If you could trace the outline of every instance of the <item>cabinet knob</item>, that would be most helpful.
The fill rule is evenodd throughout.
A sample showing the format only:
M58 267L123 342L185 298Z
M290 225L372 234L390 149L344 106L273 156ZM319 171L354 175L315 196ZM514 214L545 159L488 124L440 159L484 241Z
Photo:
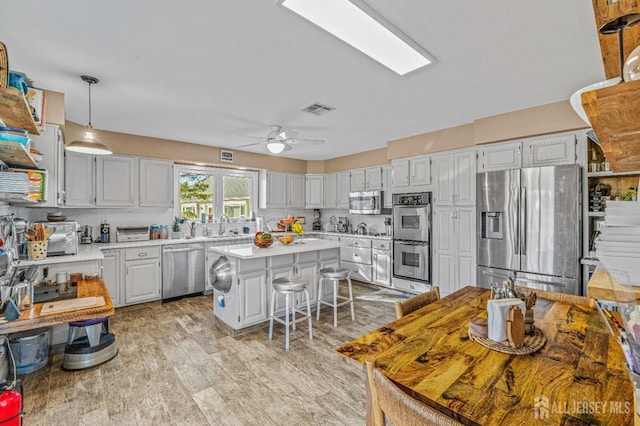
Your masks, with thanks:
M374 254L373 258L374 256L374 260L375 258L377 261L377 256L378 258L377 254Z
M412 283L411 285L410 283L409 288L414 289L415 289L415 287Z

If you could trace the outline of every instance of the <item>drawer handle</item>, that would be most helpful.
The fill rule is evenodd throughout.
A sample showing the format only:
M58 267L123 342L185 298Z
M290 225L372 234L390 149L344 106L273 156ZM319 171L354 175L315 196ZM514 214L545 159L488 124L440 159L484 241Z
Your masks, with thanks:
M138 256L141 257L145 257L149 254L145 252L141 252L143 253L139 253Z

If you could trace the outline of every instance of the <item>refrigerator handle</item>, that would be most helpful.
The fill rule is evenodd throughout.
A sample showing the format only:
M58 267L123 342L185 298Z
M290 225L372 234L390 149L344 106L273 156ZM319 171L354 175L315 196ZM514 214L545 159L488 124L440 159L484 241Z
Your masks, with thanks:
M520 222L520 233L519 237L520 243L520 256L526 256L526 246L527 224L527 208L526 191L526 187L521 187L520 190Z

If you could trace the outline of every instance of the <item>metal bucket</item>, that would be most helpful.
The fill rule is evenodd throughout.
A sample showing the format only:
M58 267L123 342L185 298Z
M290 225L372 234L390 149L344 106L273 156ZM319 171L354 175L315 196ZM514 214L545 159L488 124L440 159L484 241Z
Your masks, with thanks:
M15 363L17 374L26 374L37 370L47 365L48 361L49 347L49 340L50 328L41 328L12 334L9 340Z

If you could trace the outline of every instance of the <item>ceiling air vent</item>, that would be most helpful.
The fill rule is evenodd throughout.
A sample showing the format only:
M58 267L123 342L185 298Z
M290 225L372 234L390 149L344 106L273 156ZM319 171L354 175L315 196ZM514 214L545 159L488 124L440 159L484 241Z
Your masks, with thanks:
M300 110L317 116L323 115L331 111L335 110L335 108L316 102L302 109Z

